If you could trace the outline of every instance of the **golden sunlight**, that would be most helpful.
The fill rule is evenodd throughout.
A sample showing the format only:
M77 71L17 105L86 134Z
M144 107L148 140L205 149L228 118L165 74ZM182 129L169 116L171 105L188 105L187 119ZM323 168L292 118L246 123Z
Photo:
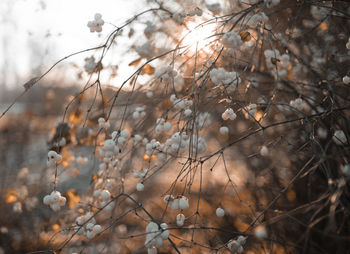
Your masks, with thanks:
M216 28L216 23L208 23L204 24L200 22L197 22L194 21L186 23L187 29L183 30L181 38L182 37L183 38L182 43L183 46L188 46L190 51L192 52L192 53L196 51L196 47L199 50L204 50L205 52L209 52L210 47L209 47L211 42L213 41L215 37L212 37Z

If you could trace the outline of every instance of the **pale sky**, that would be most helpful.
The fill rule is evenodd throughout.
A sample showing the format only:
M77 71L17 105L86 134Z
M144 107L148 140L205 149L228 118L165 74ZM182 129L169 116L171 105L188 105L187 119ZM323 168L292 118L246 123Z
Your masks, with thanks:
M90 33L86 23L93 18L96 12L101 13L104 20L116 25L120 25L139 11L145 9L143 0L32 0L0 0L0 87L5 79L7 87L14 87L22 84L26 82L28 78L32 77L32 70L40 66L49 66L59 59L67 55L81 50L100 45L109 32L113 30L113 26L109 24L103 25L103 31L100 36L96 33ZM83 64L84 58L90 55L86 54L71 60Z

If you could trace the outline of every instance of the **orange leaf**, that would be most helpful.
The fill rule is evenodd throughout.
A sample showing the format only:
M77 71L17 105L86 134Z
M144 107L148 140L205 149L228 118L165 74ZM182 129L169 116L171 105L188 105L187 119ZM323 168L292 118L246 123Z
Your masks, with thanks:
M66 196L68 197L68 205L69 209L73 209L74 208L76 204L80 202L80 197L76 191L77 190L71 189L70 189L66 192Z
M9 188L7 189L6 189L5 193L5 197L6 203L13 203L17 201L18 200L17 197L17 191L14 189Z
M93 174L92 177L92 181L94 181L94 180L98 179L98 175L97 174Z
M138 58L140 59L137 59L133 61L128 64L130 66L136 66L141 62L142 58Z
M81 113L77 111L72 113L71 113L68 118L68 121L73 124L77 124L81 123L81 122L83 119L83 117Z
M132 85L133 85L136 78L136 76L133 76L130 81L129 84Z
M251 36L249 32L247 31L242 31L241 33L240 31L240 36L242 41L245 42L249 41L251 40Z
M142 69L141 75L142 74L144 74L151 75L155 73L155 68L152 66L148 64L146 64Z

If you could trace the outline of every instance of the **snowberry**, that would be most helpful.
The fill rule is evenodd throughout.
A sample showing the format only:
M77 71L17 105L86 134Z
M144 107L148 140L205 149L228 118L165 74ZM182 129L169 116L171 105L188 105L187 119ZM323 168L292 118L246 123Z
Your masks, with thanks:
M152 248L147 248L147 253L150 254L157 254L157 248L155 247L150 247Z
M179 208L183 210L185 210L189 208L189 203L187 197L183 196L179 199Z
M239 236L236 240L232 240L232 239L227 243L227 247L232 251L234 252L243 253L244 249L243 250L243 246L245 243L246 238L243 236Z
M187 117L191 116L192 112L192 110L191 109L187 109L184 111L184 115Z
M241 82L241 80L237 73L235 72L228 72L224 70L226 69L221 68L215 69L215 68L211 70L209 74L211 79L213 83L220 85L229 85L230 90L234 91Z
M62 196L61 197L61 193L57 191L52 191L50 195L46 195L43 199L43 203L46 205L49 205L52 210L56 211L60 210L60 207L65 205L66 203L66 198Z
M96 234L100 233L102 231L102 227L99 225L97 224L92 227L92 231Z
M280 53L277 49L273 50L268 49L264 51L264 53L267 67L277 72L280 77L286 76L288 72L287 71L287 70L290 65L290 59L289 55L286 54L280 55Z
M225 47L230 48L239 48L242 44L243 43L239 34L234 31L230 31L230 32L225 33L222 38L222 42Z
M168 225L166 223L162 223L161 225L160 223L160 228L163 230L161 234L161 238L164 240L166 240L169 236L170 234L168 230L166 229L168 229Z
M165 122L163 126L165 131L167 132L171 130L172 126L170 122Z
M310 9L311 14L314 18L318 20L322 20L328 15L329 9L325 7L324 8L320 6L314 5L312 5Z
M76 219L76 224L80 226L84 224L85 220L83 216L81 216Z
M264 12L260 12L255 14L249 19L249 24L253 26L256 26L261 23L266 23L269 19Z
M146 227L146 232L148 233L153 232L158 230L159 228L157 224L155 222L151 221Z
M110 192L108 190L105 190L101 191L101 192L100 196L103 201L106 201L110 199Z
M222 135L226 135L230 132L229 131L228 127L224 126L222 126L223 127L220 127L219 131Z
M184 23L184 18L186 17L186 13L184 12L177 12L179 13L175 13L173 16L174 19L177 23L182 24Z
M176 100L177 99L175 94L171 94L170 99L171 102L175 102Z
M166 204L172 202L174 199L173 195L166 195L163 200Z
M147 90L146 95L148 98L152 98L153 96L153 92L152 91L148 91Z
M50 167L54 166L59 163L62 159L62 156L58 154L54 151L52 151L52 150L48 152L47 166Z
M62 196L60 196L58 201L58 205L60 206L64 206L66 203L66 198Z
M199 7L194 8L196 9L190 9L192 10L188 11L187 15L191 17L196 16L202 16L203 12Z
M342 80L345 85L346 83L346 85L350 84L350 76L346 76L348 75L344 76Z
M184 224L185 218L184 214L178 214L176 217L176 222L177 226L182 227Z
M319 138L324 139L326 139L328 134L327 130L321 127L320 126L317 130L317 136L318 134Z
M94 237L95 235L93 231L87 231L86 233L86 237L90 239Z
M160 124L156 126L155 130L158 134L159 133L163 131L163 125Z
M260 155L265 156L267 156L269 153L269 151L267 147L266 146L262 146L262 148L260 150Z
M219 217L223 217L225 214L224 208L223 210L221 207L218 207L216 210L216 216Z
M87 26L90 28L90 32L100 32L102 31L102 27L104 24L104 20L102 19L102 15L98 13L97 12L94 16L94 20L88 22Z
M141 191L140 192L144 190L144 185L142 183L138 183L136 186L137 191Z
M144 107L138 107L134 110L136 111L132 113L134 114L132 115L134 119L138 119L145 116L146 114L144 110Z
M255 104L249 104L248 106L244 108L244 111L243 111L246 118L247 119L251 118L251 117L255 118L257 111L257 105Z
M85 227L87 228L85 229L91 230L94 226L94 224L90 222L91 223L87 223Z
M128 139L130 135L128 131L129 130L122 130L120 134L123 138Z
M347 165L343 166L342 171L344 175L349 177L350 175L350 164L345 164Z
M134 119L138 119L140 117L140 113L136 111L132 113L134 114L132 115Z
M88 58L85 58L85 63L84 68L86 72L91 74L92 73L96 71L97 63L96 64L94 56L92 56Z
M50 194L51 198L51 203L56 203L58 202L61 195L60 192L56 191L54 191Z
M297 98L297 99L290 101L290 105L298 110L302 110L304 107L304 103L302 99L301 98Z
M135 51L141 56L139 57L146 58L151 58L154 54L154 48L148 40L147 42L143 44L140 46L136 47Z
M146 236L145 245L147 248L156 247L160 248L163 244L163 240L167 239L169 235L168 235L167 231L168 232L167 228L168 228L167 224L163 223L161 225L161 229L159 229L159 225L154 222L150 222L146 227L146 231L147 235Z
M56 203L52 204L51 203L50 207L52 210L56 212L60 210L60 205Z
M337 145L341 145L346 143L347 141L347 139L345 133L341 130L336 130L334 133L333 140Z
M259 239L262 239L267 237L267 235L266 228L264 226L260 225L256 227L254 231L255 236Z
M225 120L229 120L227 119L234 120L236 118L236 114L234 112L232 108L228 108L228 110L227 108L223 114L222 112L222 119Z
M98 119L99 127L99 128L103 128L107 129L111 126L110 125L108 121L106 122L104 118L103 119L102 117Z
M144 31L145 36L148 38L150 38L155 31L156 30L156 26L149 21L146 22L146 27Z
M121 136L121 138L120 136L117 140L118 144L122 145L126 142L126 138L125 138Z
M135 144L139 143L142 139L143 138L139 135L137 133L134 137L134 144Z
M103 158L104 162L109 162L112 160L113 156L118 155L120 151L119 147L118 147L113 139L106 139L103 146L100 150L100 154Z
M158 236L154 239L154 243L155 247L160 248L163 244L163 239L159 236ZM157 234L158 235L159 235L158 231Z
M156 73L156 77L166 81L170 79L171 77L175 78L178 74L179 73L175 70L173 68L170 64L169 66L163 67L159 70Z
M16 213L22 213L22 203L20 202L16 202L15 204L14 202L13 211Z
M52 203L51 196L50 195L46 195L43 200L43 203L46 205L50 205L51 201Z
M95 237L95 235L101 232L102 232L102 228L100 225L96 224L96 220L93 217L93 213L89 212L84 215L77 217L75 221L77 226L74 227L74 231L78 233L80 235L84 235L88 238L90 239L94 237ZM87 223L86 224L86 225L83 224Z
M171 202L171 206L172 210L176 210L179 209L179 201L180 200L176 199Z

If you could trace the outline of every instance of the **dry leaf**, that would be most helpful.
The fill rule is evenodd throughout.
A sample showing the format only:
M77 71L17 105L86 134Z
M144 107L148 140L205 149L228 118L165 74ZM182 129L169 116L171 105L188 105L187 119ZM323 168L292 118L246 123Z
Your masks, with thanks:
M242 41L245 42L249 41L251 40L251 36L249 32L247 31L242 31L241 33L240 31L240 36Z
M8 188L7 190L6 188L5 195L5 199L6 203L13 203L17 201L18 200L17 196L17 192L16 189Z
M155 68L152 66L148 64L146 64L142 69L141 75L142 74L144 74L151 75L155 73Z
M68 197L68 205L69 209L73 209L77 203L78 204L80 201L80 197L76 191L77 190L71 189L69 189L66 193L65 195Z
M128 64L130 66L135 66L139 64L141 62L142 58L138 58L140 59L137 59L133 61Z
M134 75L129 82L130 85L133 85L135 81L136 77L136 75Z

